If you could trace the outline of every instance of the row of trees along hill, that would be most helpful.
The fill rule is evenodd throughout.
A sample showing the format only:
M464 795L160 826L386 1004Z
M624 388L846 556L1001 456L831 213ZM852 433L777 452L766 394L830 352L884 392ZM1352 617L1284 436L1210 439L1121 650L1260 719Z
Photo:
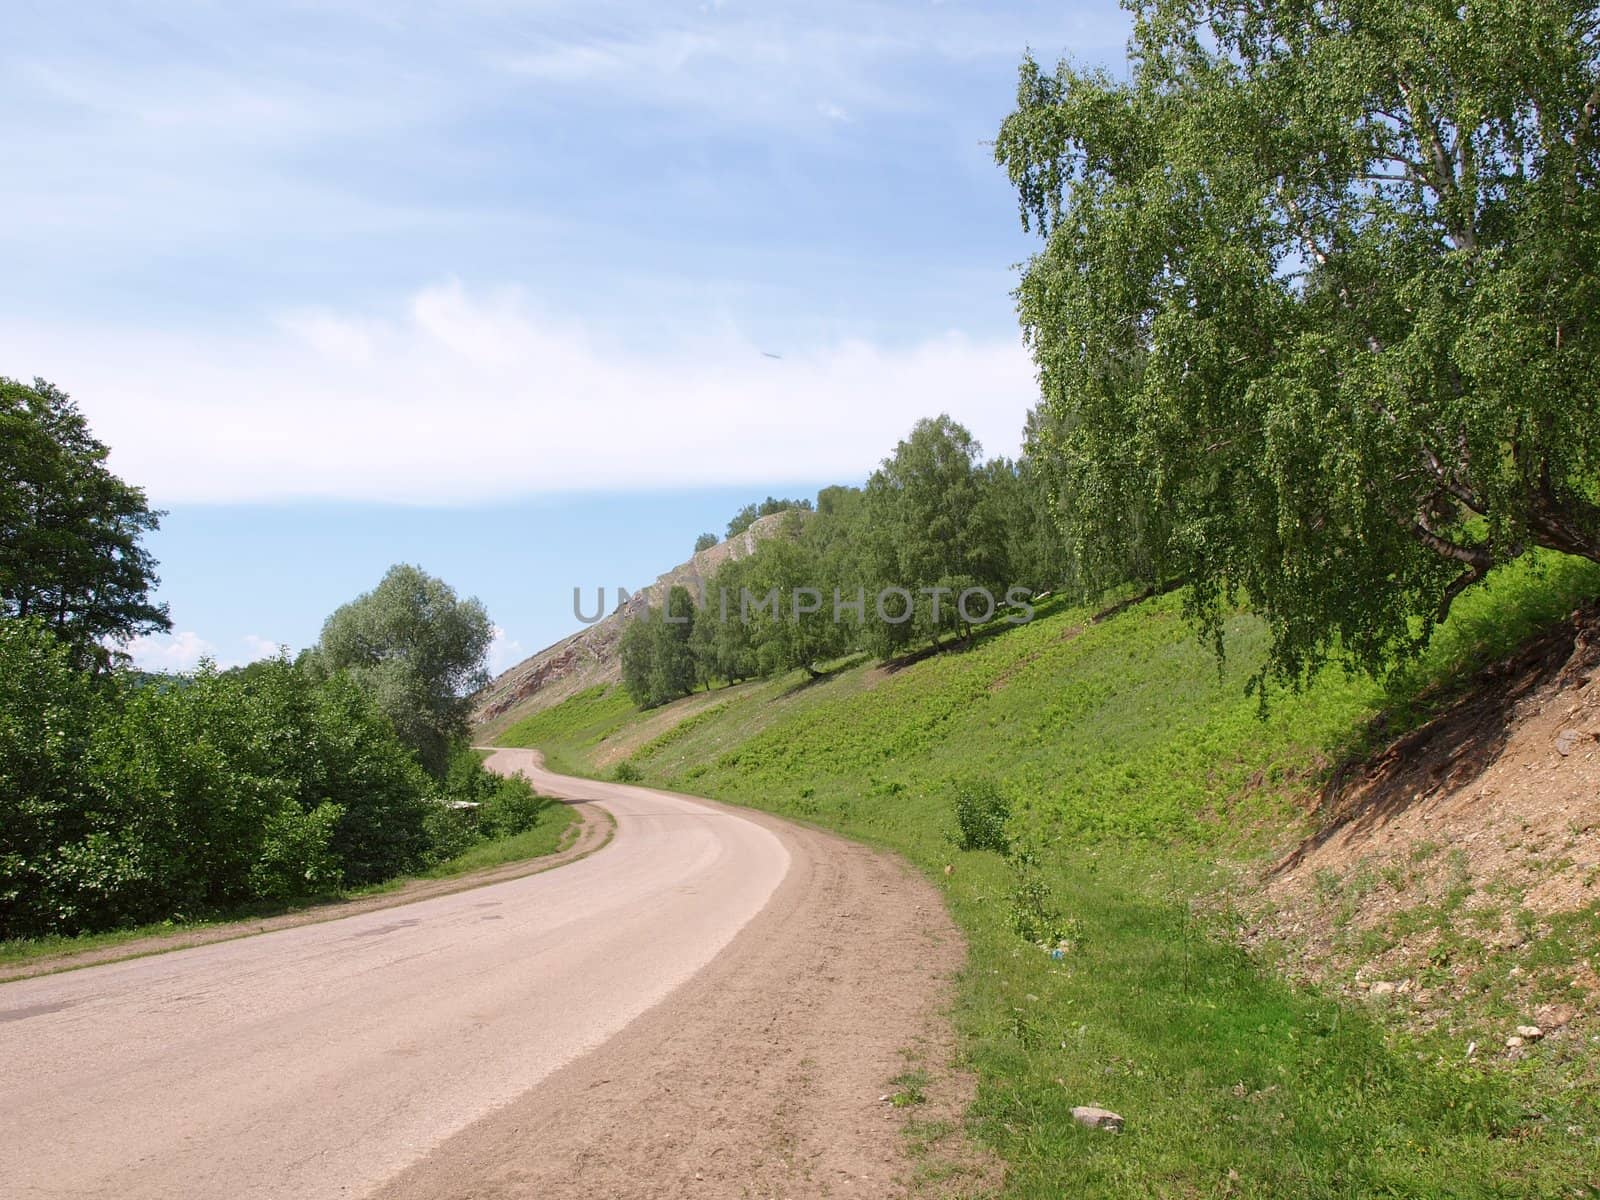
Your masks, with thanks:
M286 656L223 672L208 664L191 676L150 676L130 669L121 648L135 635L171 627L165 609L151 601L156 565L139 540L160 523L142 493L106 470L106 453L69 397L50 385L0 382L0 939L87 931L232 912L380 881L455 856L480 837L519 833L537 820L543 803L523 782L490 776L466 746L466 692L479 682L492 627L482 606L411 566L395 566L374 590L329 617L318 644L291 662Z
M921 421L862 487L829 487L812 502L773 499L741 509L729 526L731 537L762 516L787 513L781 527L744 557L727 559L705 583L702 596L679 586L624 630L620 651L624 684L637 704L657 705L717 680L736 681L802 668L816 674L825 661L859 650L887 658L970 633L968 619L991 620L986 601L973 597L964 614L957 599L970 589L981 589L1001 606L1008 592L1025 597L1065 582L1066 558L1032 459L983 461L980 446L962 425L944 416ZM885 597L881 615L877 603L886 588L908 592Z

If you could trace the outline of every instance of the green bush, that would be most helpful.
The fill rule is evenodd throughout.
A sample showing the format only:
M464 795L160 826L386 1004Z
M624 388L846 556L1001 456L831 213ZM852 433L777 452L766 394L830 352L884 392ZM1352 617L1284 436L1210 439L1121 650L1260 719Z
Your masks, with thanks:
M10 932L50 928L62 918L58 846L85 833L88 788L82 767L85 751L101 714L102 700L90 677L73 669L69 649L37 621L0 620L0 938Z
M551 801L535 793L526 780L519 776L501 779L490 797L483 803L479 813L479 824L484 836L497 839L514 836L534 827Z
M344 811L340 805L326 801L308 812L291 800L269 816L264 828L260 851L251 867L248 882L251 893L259 900L273 902L290 900L303 895L331 891L340 885L341 873L337 858L330 847L334 831Z
M616 781L624 783L638 783L643 777L642 771L630 760L624 760L617 765L612 775Z
M955 789L954 803L957 826L956 841L959 848L965 851L991 850L1004 855L1009 852L1011 843L1007 828L1011 815L1011 804L995 783L987 779L973 779L960 782Z
M424 826L429 848L428 853L429 865L447 861L463 853L482 840L475 810L454 808L445 802L437 802L430 805L424 815Z
M1036 870L1025 866L1020 870L1010 895L1008 914L1012 930L1026 941L1051 948L1068 939L1068 928L1049 886Z
M208 666L191 678L152 681L125 671L94 677L74 667L67 649L37 622L0 618L0 938L86 932L176 918L223 913L263 902L284 902L417 869L435 858L437 830L451 849L461 845L457 830L426 821L437 790L370 698L341 674L319 679L280 659L225 673ZM499 782L485 775L490 796Z

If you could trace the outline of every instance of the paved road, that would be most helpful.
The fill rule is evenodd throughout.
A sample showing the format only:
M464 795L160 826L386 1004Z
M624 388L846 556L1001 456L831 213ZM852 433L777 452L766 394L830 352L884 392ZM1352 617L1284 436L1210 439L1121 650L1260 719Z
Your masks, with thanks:
M491 766L527 770L543 792L599 800L617 819L616 838L596 855L550 872L387 910L151 957L0 985L0 1193L7 1197L317 1198L361 1196L606 1041L708 965L768 903L791 869L791 851L770 823L666 793L549 776L528 751L500 751Z

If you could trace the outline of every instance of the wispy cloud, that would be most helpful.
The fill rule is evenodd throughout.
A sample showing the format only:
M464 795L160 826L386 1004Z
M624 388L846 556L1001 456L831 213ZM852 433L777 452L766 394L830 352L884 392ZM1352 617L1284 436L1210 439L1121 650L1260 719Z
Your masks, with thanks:
M787 479L860 478L920 416L946 411L969 424L993 453L1014 453L1024 413L1036 394L1032 365L1018 339L976 340L953 332L899 347L852 340L789 350L777 361L729 327L688 338L671 352L637 353L619 336L548 315L516 291L477 292L449 283L420 290L392 314L299 312L248 337L216 338L124 329L11 325L0 328L0 361L25 361L68 385L113 453L113 466L164 503L332 497L426 504L469 502L546 492L766 482Z
M282 647L268 639L252 634L245 634L230 651L224 651L210 640L191 630L181 630L173 633L142 635L133 639L123 648L130 656L134 666L145 671L169 673L186 673L194 671L203 659L209 659L224 670L277 655Z

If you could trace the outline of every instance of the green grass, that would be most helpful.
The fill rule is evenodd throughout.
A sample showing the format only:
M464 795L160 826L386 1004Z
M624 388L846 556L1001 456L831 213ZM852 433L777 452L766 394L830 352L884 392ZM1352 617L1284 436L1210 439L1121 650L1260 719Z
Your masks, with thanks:
M1556 1073L1488 1071L1447 1040L1412 1042L1374 1017L1286 983L1235 946L1224 896L1244 864L1305 832L1304 798L1336 760L1370 745L1380 713L1386 737L1418 722L1460 688L1463 676L1600 590L1600 571L1564 560L1518 565L1462 599L1425 654L1384 684L1330 669L1302 691L1274 693L1265 717L1243 687L1265 650L1262 626L1243 615L1230 622L1226 663L1198 644L1172 596L1147 602L1099 623L1091 611L1051 603L1036 621L890 673L861 663L816 683L792 676L684 703L685 721L636 713L619 689L594 689L510 728L501 743L539 746L560 768L595 774L608 749L623 743L647 782L804 818L903 853L941 887L971 946L956 1014L965 1054L980 1081L971 1127L1009 1163L1007 1196L1104 1196L1593 1196L1600 1117L1593 1090ZM995 779L1012 798L1022 863L954 848L953 783L973 775ZM1069 1118L1075 1104L1102 1104L1127 1118L1121 1136L1080 1130ZM1057 960L1017 935L1020 926L1068 934L1070 948ZM1575 922L1562 943L1575 955L1588 925ZM629 740L647 718L651 737Z
M558 706L533 715L509 727L497 740L499 745L520 747L535 746L545 751L547 765L558 771L582 771L589 751L608 735L626 724L637 715L637 710L621 688L598 687L582 692Z
M555 853L579 815L572 806L552 801L540 810L535 826L507 838L486 840L416 876L404 876L360 888L350 888L289 905L266 905L183 921L168 921L103 933L0 941L0 966L18 964L44 957L77 953L123 945L148 938L272 916L397 890L415 878L440 879Z
M471 847L463 853L437 865L422 874L424 878L446 878L515 862L546 856L557 851L571 828L579 820L577 810L569 805L551 801L540 810L535 824L522 832L508 837L483 841Z

